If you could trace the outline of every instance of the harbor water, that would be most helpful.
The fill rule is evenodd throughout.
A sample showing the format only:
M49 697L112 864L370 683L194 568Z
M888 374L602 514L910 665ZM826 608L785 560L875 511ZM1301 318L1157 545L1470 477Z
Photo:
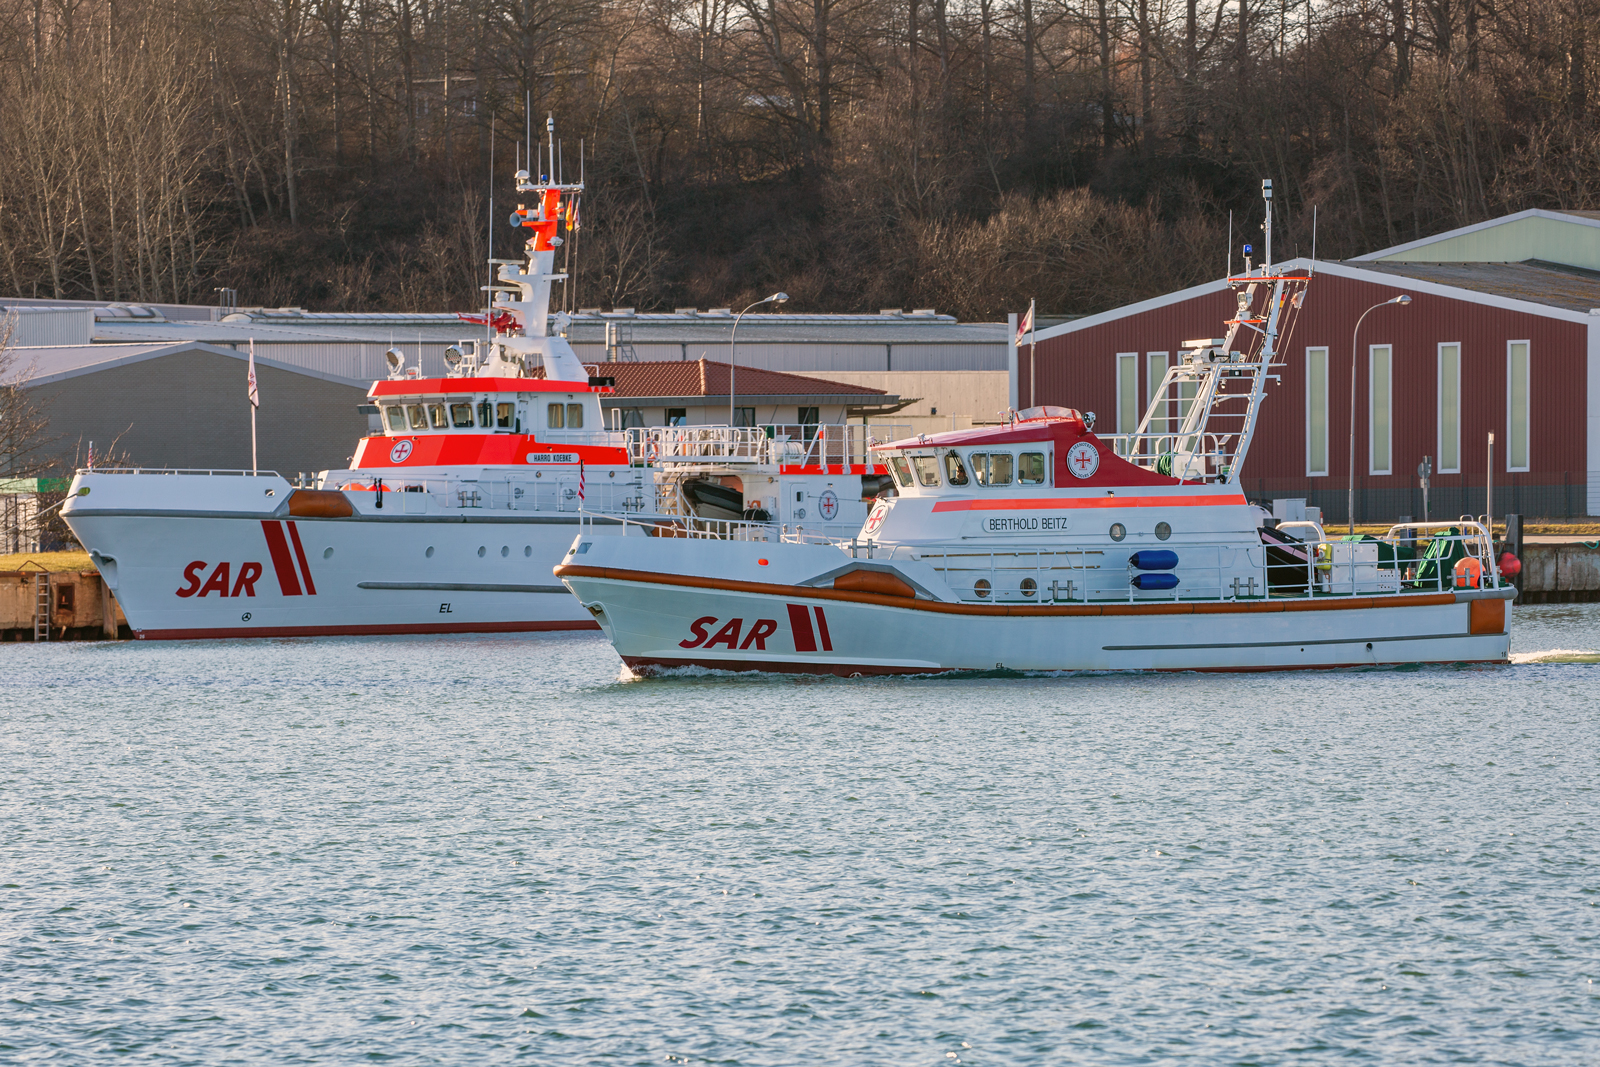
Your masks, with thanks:
M7 646L0 784L0 1062L11 1064L1005 1064L1600 1063L1600 605L1516 607L1512 666L1221 675L825 679L712 675L630 680L600 634Z

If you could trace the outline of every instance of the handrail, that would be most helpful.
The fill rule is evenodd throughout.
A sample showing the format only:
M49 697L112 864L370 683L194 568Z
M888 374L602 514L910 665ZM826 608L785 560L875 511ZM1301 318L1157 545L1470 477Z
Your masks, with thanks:
M180 475L237 476L248 477L283 477L275 470L211 469L162 468L152 467L109 467L89 468L76 468L75 474L135 474Z

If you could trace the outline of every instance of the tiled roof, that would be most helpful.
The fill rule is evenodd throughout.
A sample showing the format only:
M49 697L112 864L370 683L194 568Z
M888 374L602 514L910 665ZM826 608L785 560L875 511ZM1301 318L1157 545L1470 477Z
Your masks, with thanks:
M1600 305L1600 274L1584 269L1530 260L1516 263L1445 262L1351 262L1351 266L1453 287L1575 311L1585 312Z
M729 384L729 364L702 359L689 361L614 362L588 365L599 374L615 380L616 395L623 398L660 398L727 397ZM890 397L885 391L812 377L749 367L739 367L734 378L734 386L739 398L790 397L814 397L859 398L863 401L874 402ZM541 369L534 376L543 377Z

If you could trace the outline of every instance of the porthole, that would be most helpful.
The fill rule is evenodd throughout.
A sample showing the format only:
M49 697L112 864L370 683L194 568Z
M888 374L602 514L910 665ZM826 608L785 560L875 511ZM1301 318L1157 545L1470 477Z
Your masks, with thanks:
M324 560L333 558L334 550L332 547L326 547L323 553Z
M1124 525L1120 523L1113 523L1109 530L1109 535L1114 542L1120 542L1126 537L1126 530Z
M435 548L432 546L428 546L425 551L425 558L432 558L435 553Z
M1155 528L1155 536L1160 540L1167 540L1171 535L1171 525L1164 521L1158 523Z
M532 553L532 549L531 546L525 546L524 551L524 557L531 557Z
M988 579L979 579L975 582L974 589L975 595L981 599L986 599L990 596L991 588L991 584Z
M502 546L500 553L503 559L504 558L508 557L510 552L509 546Z
M477 551L477 555L481 558L486 557L486 546L480 546Z
M1037 594L1037 584L1034 578L1026 578L1021 581L1020 586L1022 594L1026 597L1032 598Z

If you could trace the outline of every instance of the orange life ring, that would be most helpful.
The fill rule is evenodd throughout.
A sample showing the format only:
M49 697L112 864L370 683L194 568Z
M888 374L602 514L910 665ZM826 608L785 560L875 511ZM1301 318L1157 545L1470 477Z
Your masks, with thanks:
M1456 588L1478 588L1481 584L1483 568L1481 563L1476 557L1468 556L1457 562L1454 568L1455 584Z

